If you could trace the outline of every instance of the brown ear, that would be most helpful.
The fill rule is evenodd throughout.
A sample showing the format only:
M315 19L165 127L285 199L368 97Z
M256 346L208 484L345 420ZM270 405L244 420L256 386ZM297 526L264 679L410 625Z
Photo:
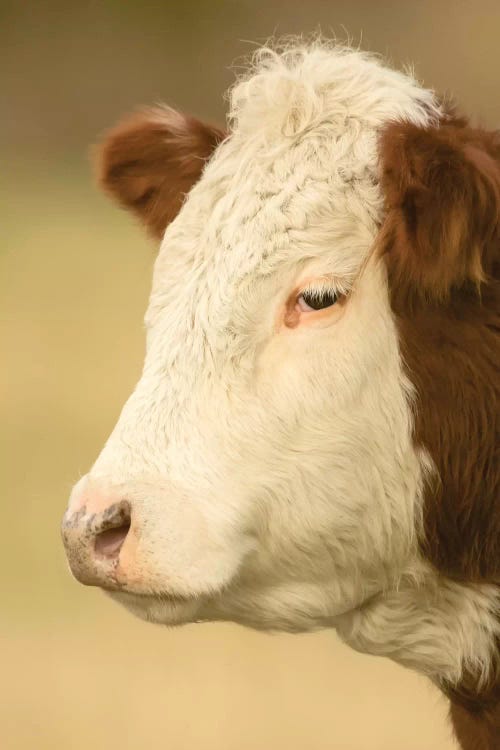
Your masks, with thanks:
M388 212L386 232L389 271L396 284L427 300L446 298L453 288L458 288L469 282L478 287L491 272L498 250L500 219L500 135L467 127L464 119L445 123L438 127L423 128L407 123L394 123L387 127L381 139L382 181Z
M185 196L199 178L206 162L225 135L223 131L167 107L157 107L137 113L126 118L107 134L97 151L97 163L98 179L102 187L124 207L131 210L140 217L154 237L161 238L167 225L173 220L179 211Z

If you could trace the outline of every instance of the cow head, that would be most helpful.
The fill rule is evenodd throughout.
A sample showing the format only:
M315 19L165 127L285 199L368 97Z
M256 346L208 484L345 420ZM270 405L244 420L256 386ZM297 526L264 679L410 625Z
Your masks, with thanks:
M83 583L99 585L141 617L161 623L227 619L266 629L308 630L333 624L357 647L411 661L408 617L421 656L456 679L466 657L451 655L433 638L444 620L463 607L488 614L480 660L486 663L495 627L490 592L483 587L492 571L477 548L474 572L468 576L464 559L451 561L443 584L436 570L448 536L443 529L449 473L455 490L466 480L452 443L455 410L472 408L484 373L471 350L463 352L463 337L475 338L458 307L463 296L477 320L494 270L498 233L499 195L499 142L446 115L432 93L361 52L315 45L282 53L260 52L254 69L233 88L228 134L165 108L138 114L111 131L100 150L100 179L106 190L138 215L161 241L146 318L147 348L143 372L96 464L74 488L62 530L72 571ZM450 403L439 369L447 366L439 347L440 325L452 315L456 340L447 353L460 351L460 365L470 369L466 404ZM418 617L424 632L415 636Z

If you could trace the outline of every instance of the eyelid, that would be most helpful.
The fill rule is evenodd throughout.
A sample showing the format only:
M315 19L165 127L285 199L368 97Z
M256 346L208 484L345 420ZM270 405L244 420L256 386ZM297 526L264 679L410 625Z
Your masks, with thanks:
M310 281L305 285L299 289L297 296L307 293L314 295L316 292L320 293L326 290L330 291L331 290L336 291L334 287L333 280L321 279L315 279Z
M297 300L302 294L308 293L314 296L315 293L318 293L318 297L323 292L327 291L332 292L339 297L347 295L350 291L350 285L344 281L342 281L333 277L324 276L303 281L303 285L298 286L295 291L295 296Z

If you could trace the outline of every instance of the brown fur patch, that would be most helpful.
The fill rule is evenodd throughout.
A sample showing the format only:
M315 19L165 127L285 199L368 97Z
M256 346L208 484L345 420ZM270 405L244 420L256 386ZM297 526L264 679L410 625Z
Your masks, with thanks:
M442 573L462 581L500 581L500 458L499 454L500 346L500 137L454 124L424 129L408 124L390 125L382 139L383 183L387 199L388 214L383 231L383 249L388 270L392 308L396 317L404 362L417 391L415 442L426 448L436 465L440 481L428 488L426 499L424 553Z
M138 215L155 238L161 238L167 225L173 220L179 211L186 195L199 178L207 160L225 136L223 131L166 107L159 107L140 112L126 118L107 134L97 151L96 161L99 184L123 206Z
M500 746L500 680L497 672L496 679L489 688L483 689L478 696L473 683L468 687L466 677L463 684L457 688L444 689L451 701L450 715L457 738L463 750L497 750Z
M463 750L498 750L500 743L500 698L496 705L489 708L484 708L474 711L469 711L460 704L452 702L450 714L454 728L455 734Z
M402 357L409 377L417 389L414 441L427 450L437 468L438 476L427 488L424 505L424 536L420 543L423 553L442 574L459 581L500 583L500 458L499 454L500 344L500 135L468 127L465 120L444 122L439 128L419 128L408 123L391 124L381 138L381 156L388 217L381 233L382 248L388 271L391 302L399 333ZM458 688L444 688L452 700L452 716L459 739L467 750L491 750L500 746L500 687L498 681L478 693L477 678L470 674Z

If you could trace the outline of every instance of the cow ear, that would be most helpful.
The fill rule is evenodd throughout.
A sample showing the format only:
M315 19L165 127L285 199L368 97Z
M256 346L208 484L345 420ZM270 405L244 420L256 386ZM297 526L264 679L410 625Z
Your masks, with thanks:
M126 118L108 132L96 150L97 177L101 187L123 206L138 215L154 238L161 238L167 225L173 220L179 211L185 196L200 177L206 162L225 136L224 131L167 107L158 107L139 112Z
M411 296L429 300L446 299L452 290L470 284L478 288L489 276L496 261L500 231L500 134L468 128L465 120L444 122L441 126L424 128L408 123L393 123L386 128L381 137L382 184L388 212L384 235L384 246L393 287L408 291Z

